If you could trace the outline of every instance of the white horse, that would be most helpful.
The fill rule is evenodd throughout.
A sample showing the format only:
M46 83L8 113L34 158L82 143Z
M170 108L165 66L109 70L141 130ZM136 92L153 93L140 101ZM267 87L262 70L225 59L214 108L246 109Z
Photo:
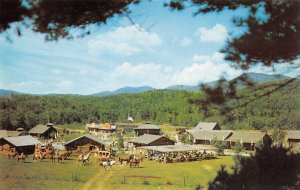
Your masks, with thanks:
M113 160L111 161L105 161L99 164L107 171L107 167L109 167L109 170L111 170L113 165L117 162Z

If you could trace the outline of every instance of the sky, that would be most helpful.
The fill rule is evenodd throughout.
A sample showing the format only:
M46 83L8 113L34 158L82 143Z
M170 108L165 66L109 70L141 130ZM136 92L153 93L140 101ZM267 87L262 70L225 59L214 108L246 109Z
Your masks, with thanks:
M34 33L28 29L23 29L23 37L12 36L12 42L8 42L4 37L0 35L0 89L8 89L25 93L44 94L50 93L77 94L87 95L107 90L114 90L126 86L150 86L156 88L163 88L173 85L196 85L217 80L222 76L229 80L240 75L243 71L232 68L228 62L224 61L224 55L219 52L231 34L236 35L241 34L241 29L235 27L232 22L233 16L246 16L247 12L244 8L236 11L224 11L220 13L212 13L203 15L193 16L195 10L191 8L178 12L169 10L159 1L143 1L139 4L131 7L132 12L131 17L134 24L125 16L116 16L110 19L108 23L97 28L93 27L93 33L81 39L67 40L62 40L51 42L45 41L45 35ZM258 66L252 68L247 72L256 72L269 74L280 73L293 77L300 73L300 70L289 69L285 63L277 66L275 71L271 68L265 68Z

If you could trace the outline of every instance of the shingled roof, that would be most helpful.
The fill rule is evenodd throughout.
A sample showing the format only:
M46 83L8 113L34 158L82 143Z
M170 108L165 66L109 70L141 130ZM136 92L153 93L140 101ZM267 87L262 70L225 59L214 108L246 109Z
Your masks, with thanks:
M296 130L292 131L287 131L287 139L300 139L300 130L296 131Z
M198 130L200 131L196 131L192 133L194 139L199 140L214 140L212 139L217 138L219 140L224 140L229 137L232 133L232 131L230 130L216 130L208 131L200 130L202 131Z
M143 135L138 137L131 141L129 141L133 143L144 144L149 144L161 138L165 138L164 136L158 135L145 134Z
M135 127L135 131L137 129L160 129L158 126L150 124L144 124L142 125L141 125L136 128Z
M69 141L66 143L64 144L66 145L71 143L75 141L84 137L88 138L94 141L104 145L107 143L90 134L86 134L84 135Z
M232 135L225 140L225 141L236 142L250 143L254 143L262 140L265 135L267 135L266 133L257 131L257 132L239 131L233 131Z
M2 138L4 139L15 146L27 146L32 145L43 144L40 141L29 135L28 136L24 136L12 137L6 137Z
M38 125L34 127L27 133L32 134L42 134L46 132L49 128L52 128L47 126L47 125Z
M0 130L0 138L7 137L14 137L19 136L23 133L22 132L14 131Z
M218 125L219 126L217 122L199 122L196 127L193 128L186 131L192 133L196 131L203 130L210 131L215 130L219 130L219 129Z

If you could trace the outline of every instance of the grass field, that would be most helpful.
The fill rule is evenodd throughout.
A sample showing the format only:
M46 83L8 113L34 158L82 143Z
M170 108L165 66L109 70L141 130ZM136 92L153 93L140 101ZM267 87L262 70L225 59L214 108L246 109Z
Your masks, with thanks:
M160 163L146 160L140 164L140 168L131 168L127 165L117 165L113 167L112 171L105 171L96 164L95 158L92 158L90 165L84 166L79 166L75 164L77 158L72 156L71 160L67 160L60 163L52 163L48 160L42 161L32 161L32 157L27 158L28 163L18 163L17 160L9 159L6 156L0 155L0 186L2 190L21 189L60 189L73 190L80 189L84 190L101 189L109 190L126 189L130 190L159 189L178 189L182 190L189 189L194 189L195 186L200 183L202 187L206 188L208 182L214 178L221 164L227 165L228 169L233 163L232 157L226 156L218 159L195 162L170 164ZM141 176L149 176L157 178L144 178ZM127 176L140 176L138 177L125 177Z

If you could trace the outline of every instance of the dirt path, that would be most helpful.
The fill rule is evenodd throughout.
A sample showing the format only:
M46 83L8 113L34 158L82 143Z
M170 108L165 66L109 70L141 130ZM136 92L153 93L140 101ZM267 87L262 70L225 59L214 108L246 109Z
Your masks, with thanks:
M115 165L117 166L113 166L113 169L109 171L106 171L102 168L100 168L98 173L95 176L85 183L85 185L80 189L83 190L103 190L105 189L104 185L106 181L110 178L118 171L122 169L125 165Z

